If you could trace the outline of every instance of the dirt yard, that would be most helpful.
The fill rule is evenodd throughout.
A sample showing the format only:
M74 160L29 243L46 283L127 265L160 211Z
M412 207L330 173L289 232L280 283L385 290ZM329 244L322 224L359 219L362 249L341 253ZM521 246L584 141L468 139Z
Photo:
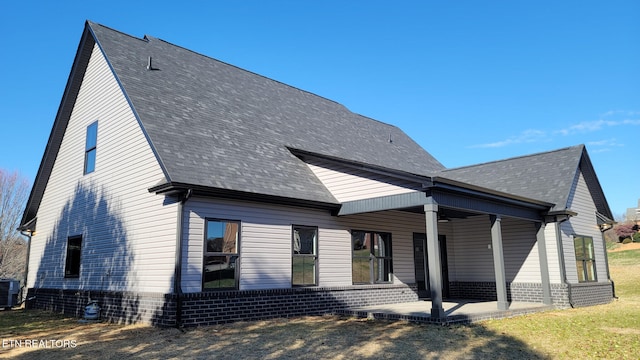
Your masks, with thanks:
M175 328L161 329L142 326L123 326L103 324L80 324L77 319L62 320L52 314L31 310L29 316L40 317L31 330L0 330L3 346L0 350L0 358L23 359L119 359L127 358L144 359L421 359L537 359L545 357L513 336L496 333L481 326L455 326L449 327L327 316L248 322L198 328L183 332ZM10 316L20 315L14 310L14 315L0 312L0 324ZM23 340L35 340L28 347ZM22 338L22 347L18 347L16 342Z
M127 326L101 323L83 323L77 319L63 317L57 314L33 310L0 311L0 359L200 359L484 359L539 359L543 358L620 359L636 359L640 350L640 292L637 285L640 281L640 250L640 243L622 244L614 251L631 250L626 253L615 253L610 258L611 273L620 298L608 304L592 307L554 311L463 326L444 326L370 320L331 316L291 318L203 327L184 331L173 328L162 329L136 325Z

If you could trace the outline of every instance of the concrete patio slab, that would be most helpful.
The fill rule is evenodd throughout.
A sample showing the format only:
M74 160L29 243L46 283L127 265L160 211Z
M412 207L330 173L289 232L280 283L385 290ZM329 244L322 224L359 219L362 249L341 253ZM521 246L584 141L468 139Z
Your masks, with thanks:
M508 310L498 310L498 306L496 301L451 300L442 303L447 319L431 319L431 301L424 301L368 306L336 311L336 314L356 316L365 318L399 320L418 322L443 324L468 323L491 319L499 319L555 309L555 306L545 305L540 303L518 302L511 302Z

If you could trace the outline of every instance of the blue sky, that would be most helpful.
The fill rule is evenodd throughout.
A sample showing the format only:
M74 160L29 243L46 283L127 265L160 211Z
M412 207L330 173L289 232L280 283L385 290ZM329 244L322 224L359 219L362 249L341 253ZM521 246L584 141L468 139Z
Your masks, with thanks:
M75 55L85 21L89 19L137 37L148 34L339 102L353 111L400 127L447 167L457 167L577 145L585 143L614 215L622 215L628 207L635 207L640 196L640 2L636 1L396 1L139 1L3 1L0 5L0 124L0 168L19 171L31 181L35 178Z

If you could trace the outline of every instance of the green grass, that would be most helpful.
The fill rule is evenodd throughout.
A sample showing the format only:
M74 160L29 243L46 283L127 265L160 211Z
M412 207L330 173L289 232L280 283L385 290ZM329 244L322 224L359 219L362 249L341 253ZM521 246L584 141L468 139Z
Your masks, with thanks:
M634 301L640 304L640 249L636 250L631 250L609 253L609 262L612 278L615 284L616 294L622 300ZM640 317L638 317L636 322L640 323Z
M612 252L608 254L610 266L627 266L640 265L640 250L629 250L625 251Z
M606 250L612 250L618 248L620 245L620 243L611 241L606 241L605 246L606 244Z
M27 311L23 309L16 309L8 311L0 311L0 335L7 337L11 335L16 335L41 331L46 331L50 329L56 329L65 328L68 326L75 326L77 323L77 319L66 317L60 314L43 311Z
M638 359L640 352L640 285L640 250L628 250L609 254L611 276L615 283L616 293L619 299L605 305L548 312L509 319L490 321L481 324L491 330L523 340L530 348L535 349L553 358L572 359Z

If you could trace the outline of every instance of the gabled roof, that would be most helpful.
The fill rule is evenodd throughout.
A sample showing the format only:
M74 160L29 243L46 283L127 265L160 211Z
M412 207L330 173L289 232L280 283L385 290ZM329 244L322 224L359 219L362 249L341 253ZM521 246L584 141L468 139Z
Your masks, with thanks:
M336 202L308 168L287 149L292 148L408 172L427 175L444 168L441 164L398 128L351 112L343 105L152 37L138 39L89 21L88 25L132 104L171 182L326 202ZM147 70L150 56L155 70Z
M314 155L403 176L445 178L467 185L499 192L504 195L556 204L554 210L567 209L572 184L578 170L582 171L600 214L613 218L586 151L583 145L542 153L454 169L447 169L397 127L353 113L341 104L152 37L137 38L91 22L87 22L44 155L22 221L23 228L32 224L55 162L94 44L99 46L134 113L165 175L165 181L153 187L153 191L163 191L174 187L193 188L203 193L242 196L254 194L256 199L292 199L292 203L304 203L334 206L339 203L300 158Z
M427 176L444 168L440 163L397 127L353 113L341 104L152 37L137 38L92 22L87 22L67 85L22 223L26 223L35 216L64 134L94 44L98 44L132 108L164 172L167 184L180 184L219 190L287 198L320 203L337 204L336 200L303 162L288 149L294 149L419 175Z
M584 145L578 145L557 150L458 168L444 170L438 175L446 178L507 193L511 194L544 201L555 204L553 211L568 210L572 186L577 173L581 170L593 198L598 212L613 220L611 212Z

